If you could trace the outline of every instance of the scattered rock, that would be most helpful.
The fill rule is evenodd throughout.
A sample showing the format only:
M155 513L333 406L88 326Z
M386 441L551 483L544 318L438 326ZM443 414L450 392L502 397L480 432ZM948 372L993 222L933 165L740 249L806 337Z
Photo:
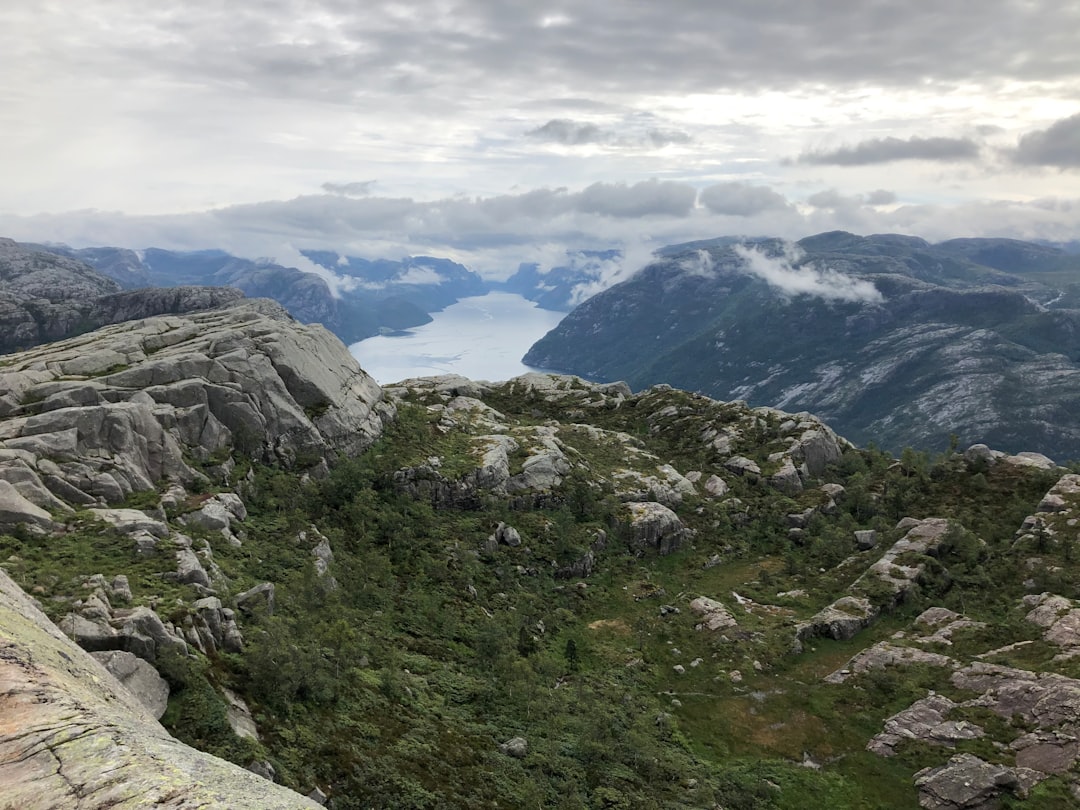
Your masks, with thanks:
M743 456L732 456L723 465L726 469L735 474L741 476L760 476L761 472L759 465L753 461Z
M993 801L1003 794L1017 792L1020 787L1020 780L1013 769L989 763L971 754L964 753L953 756L946 765L921 770L915 774L915 784L918 790L920 806L926 810L959 810L969 808L991 808Z
M876 530L859 530L854 532L855 539L858 550L863 551L872 549L877 546L878 538Z
M706 493L715 498L723 497L729 490L729 486L720 476L713 474L705 481L703 486Z
M504 754L513 758L522 759L528 754L528 744L525 738L517 736L499 745L499 750Z
M520 534L515 528L500 521L490 538L497 544L501 543L513 547L517 547L521 545L522 540Z
M841 683L853 676L865 672L899 666L907 666L921 664L951 668L955 669L959 664L953 659L944 655L915 648L895 645L887 641L882 641L856 654L841 668L828 675L824 680L829 683Z
M905 741L918 740L951 748L961 741L985 737L985 730L976 724L960 720L949 720L945 718L959 705L942 695L930 695L886 720L884 730L873 738L867 746L867 750L885 757L897 755L897 746Z
M259 610L265 611L267 615L272 615L275 608L275 587L273 583L262 583L242 593L235 598L236 607L243 612L249 613Z
M736 626L737 622L725 606L721 603L706 597L698 597L690 602L689 606L691 611L703 619L695 628L701 630L716 631Z

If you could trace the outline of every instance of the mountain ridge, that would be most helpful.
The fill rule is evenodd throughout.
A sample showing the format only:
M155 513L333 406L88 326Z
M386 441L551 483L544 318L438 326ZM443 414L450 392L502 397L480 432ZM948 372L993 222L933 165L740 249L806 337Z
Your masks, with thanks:
M767 239L749 243L775 275L773 282L749 269L748 261L726 239L703 249L673 250L629 279L587 301L531 348L522 361L540 368L581 374L590 379L625 379L636 388L663 381L723 399L736 398L819 413L858 442L875 441L898 452L905 445L942 448L954 432L962 443L984 442L1016 450L1026 447L1065 458L1080 456L1075 409L1078 378L1077 311L1061 307L1068 293L1030 277L976 264L912 237L872 236L832 232L797 242L802 255L790 258L783 242ZM879 300L841 300L852 283L872 284ZM784 283L814 283L809 295L778 289L775 278ZM1058 250L1057 259L1076 263Z

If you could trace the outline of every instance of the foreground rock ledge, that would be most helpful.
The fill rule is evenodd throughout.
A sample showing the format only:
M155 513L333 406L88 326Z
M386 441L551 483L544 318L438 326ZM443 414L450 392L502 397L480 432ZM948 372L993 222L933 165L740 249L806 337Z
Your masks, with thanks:
M162 808L249 808L261 810L316 808L320 805L235 765L193 749L174 739L120 683L90 656L65 637L4 572L0 570L0 807L20 810Z

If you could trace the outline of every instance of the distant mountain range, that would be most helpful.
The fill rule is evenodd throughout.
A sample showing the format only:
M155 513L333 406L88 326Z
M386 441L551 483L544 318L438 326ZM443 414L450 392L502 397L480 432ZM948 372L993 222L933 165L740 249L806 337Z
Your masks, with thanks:
M141 251L112 247L74 249L63 245L24 245L26 249L53 254L86 264L124 289L186 285L205 285L237 288L249 297L266 297L278 301L297 319L306 323L322 323L347 344L384 332L414 327L430 321L429 312L440 310L462 297L481 294L489 288L478 274L451 260L428 257L409 257L400 261L383 260L371 261L324 251L304 251L305 257L343 279L334 291L321 276L266 260L255 261L236 257L220 250L174 251L151 248Z
M516 273L499 286L506 291L518 294L548 310L567 312L593 295L611 284L610 278L621 268L622 250L613 249L600 251L591 250L567 251L566 263L544 270L537 262L521 263Z
M626 380L636 389L659 383L700 391L711 397L816 413L854 441L898 449L906 445L943 449L955 433L962 444L984 442L1005 449L1037 450L1063 461L1080 455L1080 256L1052 246L1007 239L959 239L933 244L914 237L830 232L803 239L794 246L777 239L737 240L726 238L672 246L638 274L584 302L527 352L525 364L599 380Z

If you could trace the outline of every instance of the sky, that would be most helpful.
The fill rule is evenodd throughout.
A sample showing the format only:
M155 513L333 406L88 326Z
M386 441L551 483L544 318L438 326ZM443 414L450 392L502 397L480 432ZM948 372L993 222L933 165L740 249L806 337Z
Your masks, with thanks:
M901 232L933 240L969 236L1080 240L1080 0L617 0L613 2L270 0L77 0L3 0L0 14L0 234L22 240L183 249L219 247L241 255L301 264L297 250L316 247L369 258L425 254L452 257L492 278L506 277L524 260L552 266L569 250L621 247L638 264L660 245L724 235L799 237L838 228L860 233Z

